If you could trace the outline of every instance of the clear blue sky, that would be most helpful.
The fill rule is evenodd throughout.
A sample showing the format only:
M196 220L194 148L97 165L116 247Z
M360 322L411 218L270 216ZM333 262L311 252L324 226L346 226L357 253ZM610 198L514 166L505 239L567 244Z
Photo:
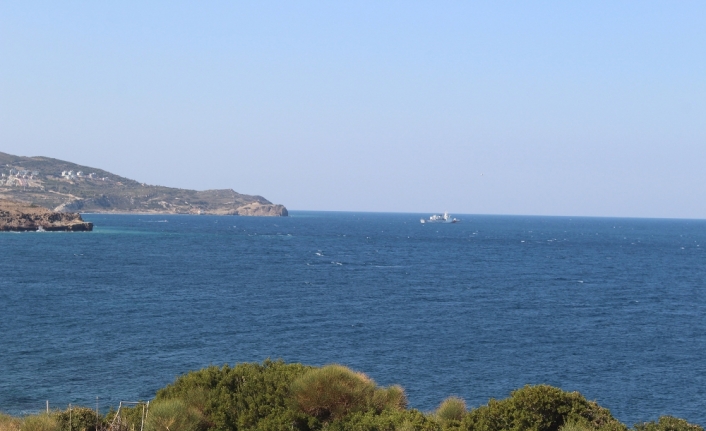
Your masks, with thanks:
M26 156L45 155L105 169L147 183L198 189L231 188L243 193L260 194L291 209L475 213L706 218L706 1L478 2L310 1L195 2L0 2L0 151Z

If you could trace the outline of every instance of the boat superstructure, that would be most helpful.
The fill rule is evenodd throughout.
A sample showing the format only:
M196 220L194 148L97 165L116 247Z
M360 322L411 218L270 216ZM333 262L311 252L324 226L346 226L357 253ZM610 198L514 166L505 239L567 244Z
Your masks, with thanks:
M421 224L428 223L457 223L461 220L451 217L447 211L442 215L438 215L436 214L431 216L427 219L420 219Z

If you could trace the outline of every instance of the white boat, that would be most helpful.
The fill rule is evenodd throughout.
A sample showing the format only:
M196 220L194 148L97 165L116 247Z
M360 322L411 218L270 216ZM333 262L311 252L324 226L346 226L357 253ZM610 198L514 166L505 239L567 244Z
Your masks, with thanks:
M420 219L421 224L428 223L457 223L461 221L457 218L453 218L446 212L442 215L433 215L426 219Z

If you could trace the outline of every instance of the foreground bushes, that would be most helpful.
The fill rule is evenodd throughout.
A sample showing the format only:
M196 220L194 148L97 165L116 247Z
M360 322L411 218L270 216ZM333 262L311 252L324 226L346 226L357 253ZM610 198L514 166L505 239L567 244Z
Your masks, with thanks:
M586 399L577 392L565 392L559 389L546 385L528 386L512 392L510 397L499 401L491 399L488 404L472 411L463 418L461 426L462 429L478 431L498 431L502 430L515 431L558 431L564 424L572 424L577 427L590 430L613 431L627 431L627 427L612 417L609 411Z
M394 386L387 388L378 388L373 380L361 373L357 373L345 367L338 365L329 365L318 369L311 369L295 380L290 387L294 408L319 420L327 422L339 420L352 413L374 412L378 414L386 410L404 410L408 404L402 387Z
M491 399L488 404L469 411L464 401L457 397L448 397L433 413L425 414L413 409L407 409L407 398L400 386L380 387L367 376L339 365L330 365L319 368L268 360L259 365L250 363L219 367L214 366L186 374L158 392L151 404L144 431L232 431L247 430L270 431L290 430L313 431L628 431L627 427L612 417L609 411L575 392L566 392L548 385L528 386L512 392L509 398L499 400ZM47 414L17 418L0 414L0 431L97 431L106 430L115 417L115 411L98 418L92 409L75 408L71 411L57 411ZM704 431L702 427L666 415L655 422L647 422L636 425L633 431ZM141 407L120 409L120 431L140 430L142 415Z
M658 422L647 422L635 425L635 431L705 431L702 427L697 425L691 424L682 419L676 418L669 416L663 416L659 418Z
M21 422L23 422L18 418L14 417L0 413L0 431L19 431Z
M202 412L205 428L224 431L254 429L266 429L279 430L290 429L293 422L302 429L308 429L316 426L317 420L291 408L290 388L294 380L313 368L298 364L286 364L280 361L275 362L267 360L262 364L239 364L234 367L224 366L220 368L214 366L187 374L179 378L172 384L157 392L155 403L171 399L180 399L190 407Z
M444 400L437 409L435 413L436 418L441 424L449 427L459 425L462 420L466 417L467 409L465 401L459 397L451 396Z
M180 399L173 399L156 402L151 406L145 425L145 431L197 431L206 429L203 414L194 407L190 406Z
M42 415L31 416L25 417L20 426L20 431L56 431L60 429L56 416L51 414L40 414Z
M61 411L55 414L58 426L60 430L73 431L96 431L96 427L100 427L103 422L103 418L100 418L93 409L82 407L75 407L69 410Z

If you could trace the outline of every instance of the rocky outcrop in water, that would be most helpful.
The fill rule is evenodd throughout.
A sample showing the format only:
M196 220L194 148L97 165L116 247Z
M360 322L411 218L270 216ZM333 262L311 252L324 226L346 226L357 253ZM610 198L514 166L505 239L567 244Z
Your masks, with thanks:
M55 212L45 208L32 204L0 199L0 231L91 231L93 228L93 224L89 222L84 222L79 213L65 213Z
M252 203L252 204L245 205L237 209L237 214L243 216L288 216L288 211L283 205L269 204Z

